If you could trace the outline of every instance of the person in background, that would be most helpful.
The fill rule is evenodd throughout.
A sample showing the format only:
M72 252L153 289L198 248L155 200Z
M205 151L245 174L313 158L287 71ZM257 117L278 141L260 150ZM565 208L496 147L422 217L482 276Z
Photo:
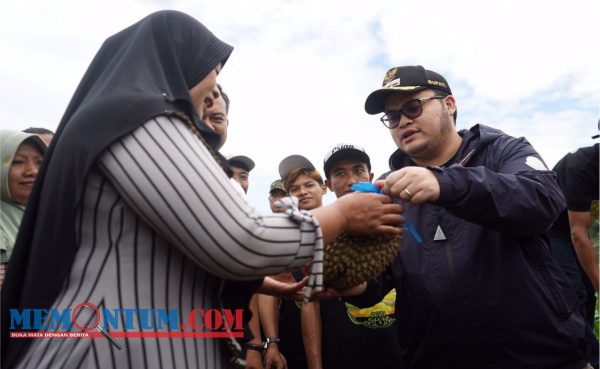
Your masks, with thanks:
M229 164L233 173L232 178L239 183L245 193L247 194L249 187L249 174L255 166L255 162L247 156L239 155L237 156L233 156L228 158Z
M396 288L396 320L399 345L409 368L568 368L581 369L589 366L585 358L585 322L578 308L575 292L550 254L547 231L566 205L554 173L547 168L539 154L524 138L513 138L496 129L480 124L458 132L456 128L457 104L447 81L442 75L419 66L401 66L387 70L382 86L367 97L364 109L370 114L384 113L380 119L398 148L389 159L390 170L382 183L383 192L398 199L405 209L403 215L414 227L414 232L405 232L398 257L387 271L366 283L344 292L360 296L345 300L359 307L369 306L378 301L392 288Z
M279 318L279 299L272 296L262 294L258 294L258 308L262 330L264 334L268 339L263 343L262 348L264 352L264 363L266 369L283 369L287 368L287 361L285 357L279 350L279 332L278 328ZM277 179L271 183L269 190L269 204L273 213L281 213L286 210L282 207L278 206L277 202L288 195L281 179ZM288 277L293 278L292 274L288 273Z
M281 359L283 355L289 369L305 369L309 367L308 359L320 350L320 342L308 337L304 337L301 321L303 302L286 299L280 299L270 296L261 296L259 307L261 322L267 341L266 353L267 369L276 368L283 368ZM281 161L278 168L283 185L289 196L297 199L299 208L303 210L310 210L322 207L322 199L327 190L322 178L311 162L301 155L291 155ZM296 280L302 280L304 274L298 270L290 275Z
M0 133L1 172L0 231L0 286L3 282L5 270L11 256L24 211L34 185L37 174L47 148L46 143L37 135L17 131L2 129Z
M228 129L229 120L228 115L230 103L230 99L218 83L216 88L214 88L209 97L205 98L205 107L203 111L202 118L203 122L220 138L216 148L221 149L226 142ZM241 193L247 194L249 186L249 173L254 167L254 162L249 158L245 156L236 156L229 159L229 163L232 173L232 183L241 186Z
M221 137L217 146L219 150L226 143L229 122L228 113L229 112L230 100L227 94L222 89L221 85L217 84L217 87L213 90L211 95L205 100L205 108L203 112L202 119L208 127Z
M312 337L322 335L317 339L322 341L321 352L315 352L313 358L309 358L309 369L343 369L384 368L392 365L396 369L404 368L399 345L397 340L394 310L396 292L393 288L382 300L372 306L360 309L337 298L327 300L311 302L303 306L302 315L302 324L303 334ZM325 185L339 198L353 192L352 185L361 182L371 182L373 178L370 159L365 150L357 145L340 143L334 146L326 155L324 161Z
M290 196L297 197L300 209L309 210L323 206L323 197L327 192L327 188L320 174L309 160L300 155L293 155L283 159L279 166L279 170L281 177L284 181L284 186ZM306 359L306 368L315 368L320 357L321 345L321 331L306 330L304 326L317 326L315 320L319 315L319 306L311 302L307 302L301 303L299 307L296 302L292 302L295 306L300 308L300 319L299 324L294 320L283 322L289 326L285 329L294 333L294 329L300 331ZM300 280L301 276L298 274L295 279ZM280 331L283 323L280 319ZM281 349L284 353L288 349ZM284 348L283 344L279 346ZM285 336L282 332L281 336Z
M598 291L599 278L598 267L598 255L589 233L592 226L598 225L599 173L599 143L592 146L580 148L564 156L555 166L553 170L557 175L559 185L566 199L567 207L560 215L550 230L552 254L569 279L577 294L581 309L587 323L588 359L594 368L598 368L598 341L593 332L594 320L596 313L596 295ZM597 234L593 239L598 240Z
M304 283L279 285L265 276L296 270L313 260L305 295L323 288L320 276L323 245L332 242L341 232L400 234L402 206L392 204L389 196L374 194L352 194L311 212L298 211L290 201L286 214L259 215L229 182L227 161L217 150L220 137L200 119L221 70L232 52L232 47L216 38L206 27L189 15L175 11L157 11L107 39L91 62L61 120L53 145L43 162L25 212L1 293L0 339L2 368L99 368L111 363L120 368L167 368L185 367L226 368L222 339L187 339L173 336L151 339L132 337L88 339L10 339L10 312L33 308L64 311L83 301L111 309L176 309L185 315L194 309L245 308L253 292L279 294L297 291ZM129 331L159 334L172 331L168 325L145 327L135 318ZM223 290L224 280L249 281L243 289ZM78 321L92 321L94 309L79 309Z
M21 132L35 134L42 138L42 139L46 144L47 147L50 146L51 141L54 136L54 132L48 129L39 127L30 127L26 129Z
M243 367L247 369L262 369L262 357L261 353L255 350L248 350L249 347L259 347L262 341L258 310L258 299L256 293L251 297L248 308L252 316L248 324L245 328L246 332L244 339L240 341L232 337L230 344L233 349L234 354L229 363L232 368ZM202 117L203 122L219 136L218 150L226 143L229 120L228 116L230 101L228 96L223 91L221 86L218 83L209 97L205 98L205 106ZM235 187L240 186L240 193L246 195L249 187L249 172L254 166L254 162L249 158L245 156L237 156L229 160L230 167L232 171L231 181Z
M247 307L252 315L247 327L249 331L246 335L242 349L241 358L245 363L245 369L262 369L262 351L254 349L256 347L261 347L262 341L262 337L260 327L260 318L258 310L258 294L253 294ZM244 195L247 194L249 186L249 173L255 166L254 162L247 156L235 156L228 159L232 172L232 180L239 184L243 191ZM219 133L222 140L227 131L225 127L225 133ZM212 120L215 121L214 114L213 114ZM223 97L219 100L225 101Z
M284 197L289 196L285 188L281 179L279 179L272 182L270 186L269 196L268 198L270 207L273 213L280 213L285 211L285 209L276 205L277 201L281 200Z

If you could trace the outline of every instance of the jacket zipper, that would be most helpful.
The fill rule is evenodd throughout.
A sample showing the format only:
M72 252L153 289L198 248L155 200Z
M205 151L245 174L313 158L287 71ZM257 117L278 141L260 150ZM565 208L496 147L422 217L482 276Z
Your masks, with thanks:
M458 278L454 266L452 251L452 244L447 237L445 244L446 258L449 275L454 299L455 307L457 314L463 322L463 327L466 332L466 337L471 340L473 336L471 330L466 323L467 323L467 319L464 302L458 283ZM468 354L470 363L474 363L475 360L471 351L469 349ZM438 226L441 226L442 214L441 211L438 215Z

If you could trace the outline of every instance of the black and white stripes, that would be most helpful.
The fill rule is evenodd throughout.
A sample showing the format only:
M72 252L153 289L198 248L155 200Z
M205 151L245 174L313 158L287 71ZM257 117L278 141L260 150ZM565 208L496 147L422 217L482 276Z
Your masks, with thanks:
M221 168L217 165L208 151L189 131L183 123L176 123L168 118L160 118L146 124L129 136L112 145L109 151L100 161L105 172L120 189L125 198L164 238L178 247L199 265L217 275L235 279L251 279L264 274L264 268L300 267L310 260L312 253L302 255L299 243L298 232L289 232L290 228L297 228L289 220L275 216L261 217L248 206L231 186ZM273 250L273 243L278 246ZM315 240L301 240L310 242Z
M53 307L58 309L71 308L83 301L111 309L120 308L178 309L182 315L196 308L218 308L217 295L221 279L248 280L301 267L312 260L316 242L322 239L319 228L312 222L292 220L284 215L261 216L254 211L236 191L208 151L180 120L158 116L112 145L99 159L97 168L88 176L78 215L78 251L66 284ZM117 338L123 350L118 350L105 339L42 339L34 341L20 367L53 368L219 368L224 366L219 339L149 338ZM134 331L141 331L139 318L134 321Z

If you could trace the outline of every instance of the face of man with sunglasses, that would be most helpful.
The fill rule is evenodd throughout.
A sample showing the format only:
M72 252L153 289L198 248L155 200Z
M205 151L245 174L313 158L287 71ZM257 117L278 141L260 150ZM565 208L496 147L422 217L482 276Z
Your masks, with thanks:
M455 124L452 117L456 109L454 97L450 96L443 97L438 95L435 90L424 90L413 94L398 93L390 96L385 102L385 114L382 118L382 122L388 127L395 143L400 150L410 156L412 160L420 166L433 165L442 165L451 158L460 144L460 138L457 134Z

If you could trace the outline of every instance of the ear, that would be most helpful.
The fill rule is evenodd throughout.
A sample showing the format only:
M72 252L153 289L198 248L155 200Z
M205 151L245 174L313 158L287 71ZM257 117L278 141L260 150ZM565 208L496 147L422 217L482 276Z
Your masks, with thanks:
M374 175L371 171L370 176L370 182L373 182L374 176Z
M456 102L454 96L450 95L444 99L444 103L448 111L450 116L453 116L456 110Z
M328 179L326 179L325 182L326 187L330 190L333 191L331 181Z
M329 187L325 184L323 184L322 187L322 192L324 196L327 192L327 188Z

